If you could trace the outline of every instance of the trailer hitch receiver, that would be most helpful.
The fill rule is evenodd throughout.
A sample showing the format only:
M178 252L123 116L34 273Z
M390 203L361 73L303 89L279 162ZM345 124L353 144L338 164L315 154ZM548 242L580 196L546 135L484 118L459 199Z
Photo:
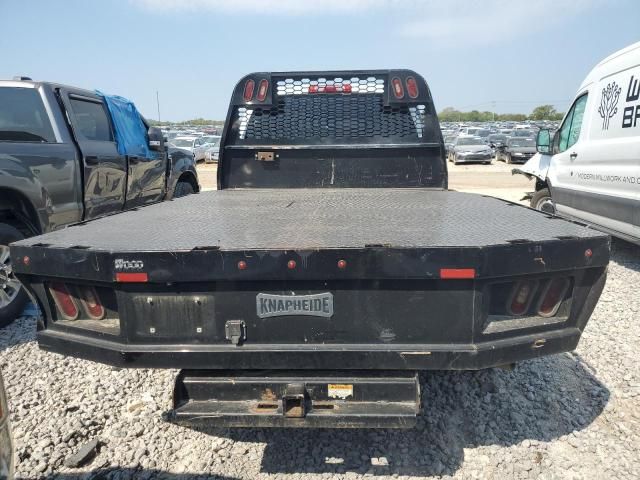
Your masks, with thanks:
M295 384L288 384L282 399L282 411L284 416L288 418L302 418L306 416L305 399L305 389L304 384L297 383Z

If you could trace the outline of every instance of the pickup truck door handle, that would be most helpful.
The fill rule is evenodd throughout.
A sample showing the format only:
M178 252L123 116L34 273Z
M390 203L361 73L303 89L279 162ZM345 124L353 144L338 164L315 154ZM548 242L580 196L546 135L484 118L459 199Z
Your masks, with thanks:
M98 165L99 161L99 157L97 156L85 156L85 161L86 165L95 166L93 165Z
M578 154L576 152L572 152L570 155L570 159L573 160L575 160L577 158Z

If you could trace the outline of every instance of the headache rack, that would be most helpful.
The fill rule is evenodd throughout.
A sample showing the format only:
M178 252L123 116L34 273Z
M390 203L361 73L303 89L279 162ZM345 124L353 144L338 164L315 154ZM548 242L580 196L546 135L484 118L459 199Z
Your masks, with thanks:
M254 73L241 80L234 91L220 153L219 188L346 187L414 187L446 188L447 178L441 136L435 108L427 85L419 75L406 69L363 72L320 72Z

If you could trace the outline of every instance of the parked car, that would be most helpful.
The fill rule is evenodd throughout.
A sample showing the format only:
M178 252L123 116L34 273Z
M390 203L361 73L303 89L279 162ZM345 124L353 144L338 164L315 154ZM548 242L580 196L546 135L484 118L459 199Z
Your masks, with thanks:
M8 246L11 242L37 234L59 229L70 224L199 191L198 177L193 159L171 151L166 151L162 133L158 128L148 126L133 104L127 100L69 86L21 79L0 82L0 327L10 323L22 310L28 298L14 275Z
M446 155L448 159L448 157L450 152L453 147L453 145L457 136L452 134L453 135L450 135L444 136L445 156Z
M14 449L9 417L9 408L1 372L0 374L0 480L12 480L14 468Z
M512 137L507 140L506 144L496 148L496 161L504 161L508 164L515 163L524 163L530 159L536 152L536 141L532 138L528 138Z
M500 147L505 145L509 137L507 135L496 133L497 134L492 134L487 138L488 143L495 155L496 149Z
M623 239L640 244L640 198L638 194L640 163L640 41L614 53L595 66L579 87L572 105L555 135L545 129L539 132L537 142L538 156L518 171L536 178L536 190L531 199L532 207L581 221Z
M209 146L208 142L205 139L210 137L196 135L192 134L188 136L181 136L175 137L170 144L175 147L192 153L193 157L196 162L201 161L205 159L205 152Z
M460 163L480 162L486 164L491 164L493 157L493 152L490 147L486 144L482 138L475 136L467 136L461 135L454 141L449 154L449 161L452 161L456 165Z
M170 143L173 147L181 149L190 152L194 154L195 142L198 137L192 136L177 136L172 139Z
M219 158L220 142L221 136L209 136L204 138L208 139L207 140L204 159L206 163L212 163L217 162Z

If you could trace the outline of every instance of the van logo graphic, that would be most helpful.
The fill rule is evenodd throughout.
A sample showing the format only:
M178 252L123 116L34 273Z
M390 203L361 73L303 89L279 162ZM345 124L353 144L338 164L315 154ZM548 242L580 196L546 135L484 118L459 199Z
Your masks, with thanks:
M259 318L264 318L280 316L290 316L294 315L315 316L328 318L333 316L333 294L328 292L326 293L307 295L276 295L260 293L256 296L256 300L257 314Z
M617 105L621 91L621 87L616 84L616 82L611 82L602 91L600 104L598 111L603 120L602 127L603 130L608 130L610 120L618 111Z

